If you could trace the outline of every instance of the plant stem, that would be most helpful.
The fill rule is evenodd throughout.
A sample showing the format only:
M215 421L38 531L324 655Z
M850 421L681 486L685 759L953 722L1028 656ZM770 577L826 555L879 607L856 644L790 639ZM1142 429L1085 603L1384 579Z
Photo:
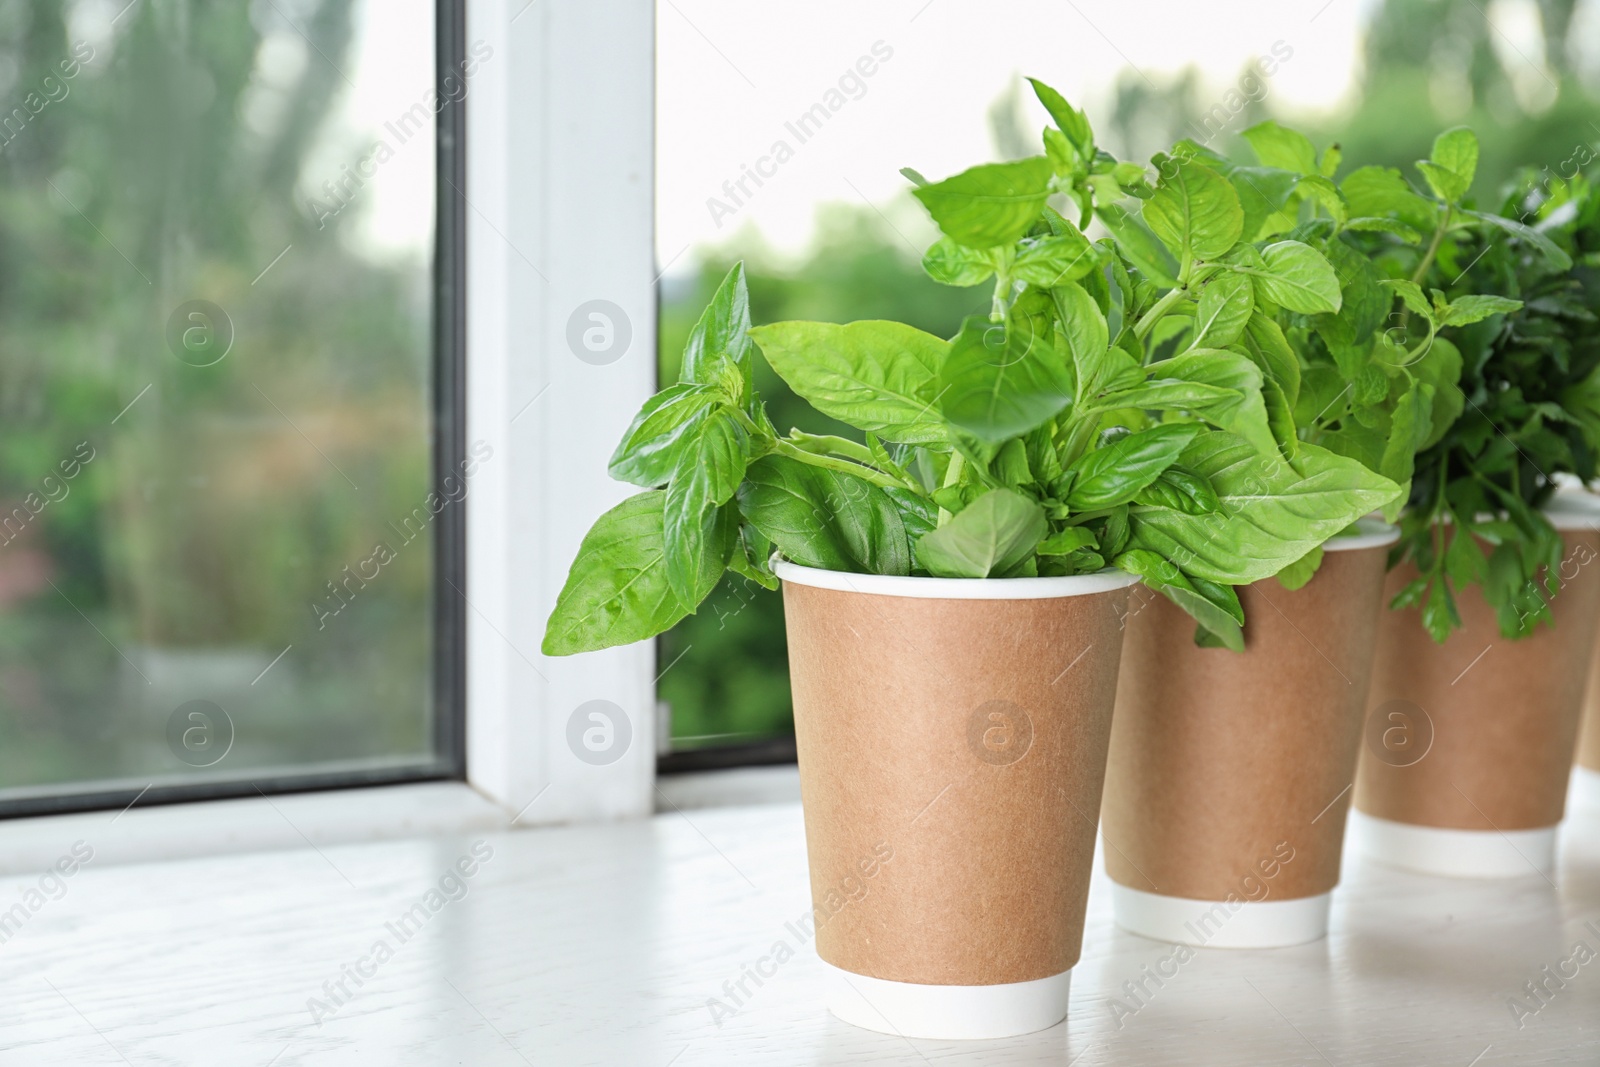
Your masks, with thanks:
M882 488L906 488L899 480L874 468L848 460L806 451L786 439L778 439L775 443L775 452L810 465L854 475Z
M1416 284L1421 285L1434 261L1453 217L1453 205L1446 204L1443 218L1435 233L1422 261L1410 280Z
M1168 292L1137 322L1134 328L1135 337L1143 343L1159 321L1169 310L1186 296L1188 292L1187 288L1181 286Z

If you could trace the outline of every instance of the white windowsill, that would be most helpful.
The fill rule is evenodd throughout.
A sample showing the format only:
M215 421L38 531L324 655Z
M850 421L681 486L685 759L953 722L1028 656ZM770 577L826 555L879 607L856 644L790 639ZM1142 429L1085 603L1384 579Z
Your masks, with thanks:
M239 853L328 846L509 828L512 814L462 782L423 783L133 807L122 811L98 811L0 820L0 875L17 875L46 870L79 840L94 850L93 867L190 859Z

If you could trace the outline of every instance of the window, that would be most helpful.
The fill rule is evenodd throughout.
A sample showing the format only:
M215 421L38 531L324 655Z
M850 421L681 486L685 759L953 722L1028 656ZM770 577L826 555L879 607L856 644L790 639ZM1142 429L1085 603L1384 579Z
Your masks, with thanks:
M0 814L297 788L462 775L463 496L494 444L466 446L463 419L461 98L485 56L466 47L462 4L424 0L74 0L61 5L0 1L0 488Z

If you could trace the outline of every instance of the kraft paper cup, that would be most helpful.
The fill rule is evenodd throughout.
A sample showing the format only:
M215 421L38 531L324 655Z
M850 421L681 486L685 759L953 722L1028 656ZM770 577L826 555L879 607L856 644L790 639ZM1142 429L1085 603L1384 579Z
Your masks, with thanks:
M1351 835L1360 853L1389 865L1426 873L1464 877L1513 877L1549 871L1555 864L1557 829L1563 818L1588 672L1600 619L1600 522L1594 507L1568 503L1546 511L1566 543L1560 589L1551 606L1553 620L1519 641L1501 637L1494 613L1476 586L1455 593L1463 625L1440 646L1423 630L1418 609L1382 612ZM1418 574L1406 563L1390 573L1385 593L1389 599Z
M971 580L865 576L776 563L783 587L817 951L829 976L828 1007L838 1018L875 1031L924 1038L999 1038L1045 1029L1066 1017L1071 970L1080 953L1122 636L1119 624L1134 577L1117 571L1070 578Z
M1569 798L1569 808L1600 816L1600 647L1592 656L1593 662L1587 688L1583 721L1580 731L1577 763L1574 769Z
M1102 824L1117 925L1155 940L1207 947L1273 947L1314 941L1326 935L1331 890L1338 884L1346 808L1354 776L1387 554L1399 531L1384 524L1363 519L1359 535L1329 541L1318 573L1302 589L1287 591L1274 577L1239 590L1246 615L1244 653L1195 646L1193 619L1165 599L1141 590L1130 609L1110 752Z

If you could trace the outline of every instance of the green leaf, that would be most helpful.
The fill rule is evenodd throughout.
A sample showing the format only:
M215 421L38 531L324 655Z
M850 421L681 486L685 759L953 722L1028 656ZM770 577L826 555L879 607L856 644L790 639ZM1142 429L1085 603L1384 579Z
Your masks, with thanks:
M988 253L966 247L946 237L941 237L929 247L922 260L923 269L932 279L943 284L961 287L977 285L994 275L994 263Z
M1323 561L1324 549L1320 545L1295 562L1290 564L1277 574L1277 580L1287 590L1293 591L1304 587L1315 575Z
M1131 263L1153 284L1162 288L1173 288L1177 286L1178 263L1143 221L1114 204L1103 204L1096 207L1095 214L1111 234L1118 247Z
M937 395L940 410L949 423L986 444L996 445L1012 437L1021 436L1058 414L1073 398L1073 386L1062 355L1040 337L1014 326L1009 332L1001 325L976 316L968 318L951 346L940 373Z
M1436 323L1434 308L1417 283L1403 279L1387 279L1381 283L1391 289L1400 297L1408 309L1431 323Z
M1209 514L1217 510L1219 502L1214 490L1206 479L1196 473L1174 466L1162 472L1155 480L1135 495L1133 503L1165 507L1195 515Z
M889 575L908 575L912 558L906 529L895 501L884 490L856 476L826 468L818 467L781 455L769 455L751 464L737 495L740 510L748 523L769 539L786 558L800 565L837 571Z
M1468 128L1457 127L1440 133L1436 138L1430 155L1430 161L1454 174L1459 181L1459 192L1447 199L1455 200L1466 194L1474 179L1479 158L1479 143L1475 134Z
M1543 255L1547 267L1556 272L1564 272L1572 269L1573 263L1570 255L1543 233L1516 220L1491 213L1464 210L1463 214L1498 228L1531 245Z
M1169 405L1187 410L1218 427L1231 431L1247 440L1264 454L1277 455L1278 447L1270 426L1262 394L1263 372L1251 359L1233 352L1200 349L1152 365L1151 371L1165 379L1179 379L1227 390L1223 397L1195 403Z
M1267 220L1283 209L1300 180L1297 175L1289 171L1271 167L1256 167L1238 166L1227 171L1226 176L1233 185L1243 212L1242 236L1247 240L1253 240L1259 234Z
M750 332L773 368L797 394L825 414L894 442L906 444L942 444L948 435L935 403L939 390L939 374L950 346L946 341L897 322L867 320L843 325L812 322L782 322L756 328Z
M616 479L649 488L664 485L670 478L686 442L692 442L704 421L714 408L733 399L722 388L690 383L682 383L668 387L647 400L631 424L610 460L609 473Z
M1315 175L1319 173L1315 147L1305 135L1269 120L1244 130L1242 135L1251 146L1262 164L1304 175Z
M1253 286L1249 278L1235 273L1223 273L1210 280L1200 292L1190 349L1215 348L1224 348L1238 341L1255 307Z
M546 655L567 655L625 644L662 634L691 611L672 592L664 564L663 510L665 493L650 491L634 495L600 517L585 537L547 625L541 648ZM713 557L704 569L705 575L721 578ZM715 579L697 591L696 604L715 586Z
M1173 563L1153 550L1134 548L1114 558L1113 566L1139 576L1146 586L1165 596L1192 617L1224 647L1237 652L1244 651L1244 642L1241 627L1243 615L1235 593L1229 588L1208 583L1207 589L1212 595L1208 597Z
M981 249L1014 244L1036 223L1048 197L1054 170L1048 158L1039 156L1014 162L977 165L948 179L916 188L913 193L922 202L943 233L962 245Z
M1419 231L1432 232L1436 225L1438 212L1434 204L1413 191L1397 169L1374 166L1358 168L1346 177L1340 186L1352 217L1392 217Z
M1463 326L1478 322L1495 315L1512 313L1522 308L1523 301L1498 296L1486 295L1465 295L1451 302L1441 322L1442 326Z
M743 386L741 395L732 399L739 404L745 402L752 394L752 369L750 354L748 295L743 262L735 264L723 280L689 336L683 353L680 381L687 383L712 384L718 380L717 364L724 359L738 370Z
M1338 187L1328 178L1318 175L1303 177L1297 185L1300 190L1323 207L1337 227L1344 227L1348 217L1348 209Z
M1035 502L1009 489L995 489L978 498L943 526L922 538L917 545L917 561L934 577L979 578L1004 575L1033 555L1035 547L1046 536L1048 525L1043 509Z
M1300 387L1301 369L1298 357L1275 321L1257 309L1247 324L1243 345L1246 352L1262 369L1269 380L1275 382L1282 390L1291 408L1297 400Z
M1344 226L1346 230L1362 232L1386 232L1400 237L1403 242L1410 244L1419 244L1423 236L1421 232L1409 225L1396 219L1370 216L1349 219Z
M743 478L749 459L749 440L733 409L723 406L704 421L691 446L683 449L666 490L663 523L667 577L675 594L682 603L699 603L694 594L706 581L708 567L719 577L728 553L721 551L722 565L715 560L717 552L707 553L707 544L731 538L733 531L719 528L719 507L732 498Z
M1171 423L1119 437L1107 444L1086 453L1069 468L1075 477L1065 502L1073 510L1079 512L1105 509L1129 502L1173 464L1188 445L1202 431L1199 425L1187 423Z
M1076 280L1089 272L1098 261L1094 250L1085 236L1074 227L1068 227L1061 233L1039 238L1026 239L1020 244L1009 271L1010 278L1044 288L1048 288Z
M1453 171L1429 161L1419 161L1416 166L1427 182L1430 188L1439 199L1452 203L1459 201L1467 191L1468 183Z
M1075 400L1085 406L1106 392L1131 386L1139 382L1143 376L1137 363L1123 351L1109 347L1109 331L1107 322L1093 298L1080 285L1070 284L1055 288L1052 292L1056 307L1060 338L1072 363L1075 382Z
M1027 79L1033 88L1036 96L1049 113L1056 125L1068 138L1083 160L1088 160L1094 157L1093 136L1089 121L1084 113L1072 107L1060 93L1042 82L1031 77Z
M1172 159L1163 166L1166 172L1158 184L1154 195L1146 204L1143 216L1151 230L1182 264L1196 259L1213 260L1223 255L1239 241L1243 230L1243 210L1231 183L1220 174L1195 162Z
M1342 297L1337 275L1325 257L1310 246L1297 241L1283 241L1269 245L1261 251L1265 269L1235 266L1231 269L1253 277L1258 291L1264 298L1289 310L1305 314L1332 313L1341 309Z
M1461 619L1447 582L1442 579L1434 582L1428 593L1422 612L1422 621L1424 626L1436 642L1443 643L1448 637L1451 631L1461 625Z
M1054 555L1067 555L1081 548L1090 547L1097 545L1096 535L1085 526L1071 526L1064 529L1048 537L1036 547L1037 554L1041 556Z
M1400 494L1400 487L1355 461L1302 442L1295 468L1279 457L1264 456L1237 435L1215 431L1197 436L1178 462L1208 479L1219 497L1219 510L1212 515L1195 516L1164 508L1135 507L1130 514L1136 545L1152 549L1179 565L1188 574L1225 584L1244 584L1274 575L1369 512L1380 509Z
M1428 449L1441 440L1462 413L1466 400L1458 384L1462 369L1462 358L1457 347L1445 338L1436 337L1425 355L1407 368L1417 380L1434 387L1433 407L1429 419L1431 430L1418 449Z
M1393 410L1390 431L1378 472L1397 483L1405 483L1411 478L1416 454L1430 437L1435 390L1431 384L1413 381L1397 401Z

